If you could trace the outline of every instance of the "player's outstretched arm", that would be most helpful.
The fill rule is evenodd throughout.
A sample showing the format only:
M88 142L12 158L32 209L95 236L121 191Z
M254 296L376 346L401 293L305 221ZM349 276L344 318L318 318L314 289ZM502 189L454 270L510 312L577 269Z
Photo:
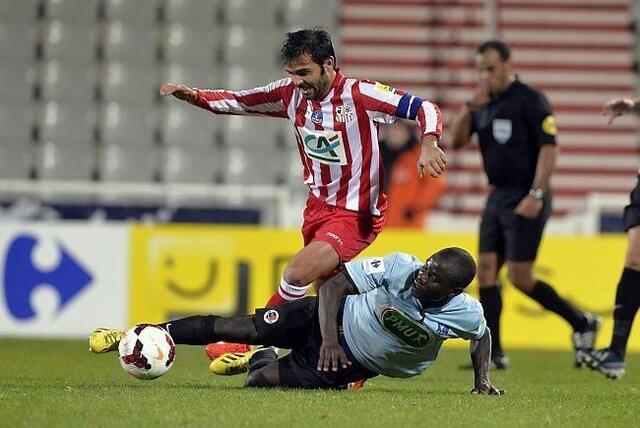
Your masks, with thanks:
M194 103L197 98L197 92L193 89L187 86L182 84L172 83L167 83L162 85L160 89L160 96L167 96L172 95L177 98L186 101L190 103Z
M337 371L341 368L347 368L351 363L343 349L340 345L338 339L338 314L340 305L343 297L347 294L355 294L356 290L346 272L340 272L329 280L320 286L318 293L319 295L319 307L318 314L322 340L317 367L318 371Z
M491 385L489 378L489 367L491 355L491 337L490 330L487 326L485 333L481 339L471 341L470 350L471 358L474 370L475 379L474 383L474 387L470 392L474 394L499 395L504 394L504 390L501 390Z

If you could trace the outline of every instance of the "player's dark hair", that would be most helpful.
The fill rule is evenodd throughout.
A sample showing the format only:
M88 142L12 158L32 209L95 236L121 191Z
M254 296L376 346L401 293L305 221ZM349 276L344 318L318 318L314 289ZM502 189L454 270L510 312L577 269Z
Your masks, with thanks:
M496 39L492 39L484 42L479 45L476 50L476 54L484 54L488 50L495 50L499 55L502 61L506 61L510 59L511 53L509 46L504 41Z
M438 269L438 273L442 280L447 283L453 288L464 289L469 285L475 276L476 272L476 265L474 260L470 253L463 249L458 247L450 247L441 250L430 257L437 263Z
M282 63L286 65L297 59L304 54L308 54L314 62L321 66L329 57L334 57L334 65L337 61L329 32L319 28L305 29L286 33L286 39L281 48L280 55Z

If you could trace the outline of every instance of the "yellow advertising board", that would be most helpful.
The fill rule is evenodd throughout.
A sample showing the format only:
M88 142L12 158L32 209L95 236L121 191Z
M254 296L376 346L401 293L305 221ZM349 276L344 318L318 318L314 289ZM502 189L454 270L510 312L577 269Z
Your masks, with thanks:
M180 316L207 313L226 315L251 313L254 308L262 306L276 289L286 263L303 246L300 232L252 227L173 225L137 225L132 227L130 277L130 323L157 322ZM600 314L605 320L597 345L606 345L611 335L611 315L616 286L623 264L626 241L624 235L597 237L548 237L543 241L536 269L537 275L554 286L558 292L581 308ZM501 277L504 284L503 299L502 338L505 348L526 348L569 349L571 331L569 326L555 314L545 311L534 301L525 296L508 283L504 271ZM432 234L416 232L385 231L361 256L381 255L395 251L412 253L425 258L434 251L447 246L460 246L475 254L478 248L475 234ZM640 350L640 334L630 339L630 349ZM477 295L476 283L469 288L470 294Z

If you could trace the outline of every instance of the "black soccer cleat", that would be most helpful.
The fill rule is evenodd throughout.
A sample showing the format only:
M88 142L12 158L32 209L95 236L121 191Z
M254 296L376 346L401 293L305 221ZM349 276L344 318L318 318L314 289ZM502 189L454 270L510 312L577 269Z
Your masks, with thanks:
M572 341L575 353L574 356L574 365L576 368L580 368L584 366L583 357L584 353L591 351L594 347L597 335L601 325L602 317L586 312L584 314L587 320L587 325L583 331L574 331L572 337Z
M619 356L616 352L608 348L603 348L605 349L592 350L585 352L581 352L580 355L582 362L591 369L599 371L604 374L608 378L614 380L619 380L625 375L625 366L624 359Z

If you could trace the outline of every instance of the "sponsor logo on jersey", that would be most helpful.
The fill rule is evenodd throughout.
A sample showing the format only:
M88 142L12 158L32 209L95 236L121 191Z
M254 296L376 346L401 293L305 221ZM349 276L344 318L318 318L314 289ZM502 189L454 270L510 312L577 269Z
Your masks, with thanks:
M93 275L61 244L57 242L56 249L60 256L58 264L52 269L42 269L34 264L34 251L39 242L37 238L27 233L16 237L10 244L6 254L4 272L4 291L6 305L13 316L18 319L27 320L37 316L31 301L32 294L41 286L51 286L59 296L58 314L76 297L93 282Z
M302 127L297 127L301 136L305 153L311 158L325 164L332 165L346 165L347 161L341 133L333 131L310 130Z
M542 122L541 126L543 131L547 134L553 136L557 135L557 130L555 118L553 115L548 115Z
M390 333L409 346L416 348L424 348L430 345L434 339L431 332L422 325L418 323L395 308L391 307L387 307L380 313L380 320L384 328Z
M382 83L378 82L377 81L373 87L382 92L389 92L393 93L394 91L394 89L390 86Z
M314 110L311 115L311 121L316 124L322 124L323 122L323 114L322 110Z
M493 135L494 139L500 144L504 144L511 138L512 132L512 124L511 120L505 119L494 119L492 123L492 127Z
M371 258L363 261L364 269L365 273L369 274L380 273L385 272L384 258Z
M445 336L449 334L449 327L443 324L439 323L437 328L436 333L441 336Z
M265 323L269 324L273 324L278 321L279 317L279 315L278 311L274 309L269 309L271 310L266 311L263 318L264 318Z
M347 105L341 105L336 107L335 120L337 122L344 123L352 121L354 116L353 113L351 106Z

